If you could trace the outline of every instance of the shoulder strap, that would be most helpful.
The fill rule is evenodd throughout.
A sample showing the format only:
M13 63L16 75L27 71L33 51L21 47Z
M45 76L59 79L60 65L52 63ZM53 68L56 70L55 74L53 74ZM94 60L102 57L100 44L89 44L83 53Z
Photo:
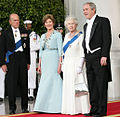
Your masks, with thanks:
M15 50L17 50L21 45L22 47L22 44L21 39L16 43L16 47L13 52L9 51L7 51L6 56L6 63L9 63L9 56L15 52Z
M73 43L80 35L81 34L83 33L81 32L78 33L78 34L74 36L71 40L67 42L63 48L63 52L65 53L71 43Z

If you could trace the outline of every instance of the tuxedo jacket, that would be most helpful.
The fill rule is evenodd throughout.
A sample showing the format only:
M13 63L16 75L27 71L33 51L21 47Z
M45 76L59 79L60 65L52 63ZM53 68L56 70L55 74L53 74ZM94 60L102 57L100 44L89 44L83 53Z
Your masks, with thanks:
M100 47L101 49L95 52L95 54L93 54L93 59L104 57L107 57L107 64L109 73L110 77L109 75L109 81L111 81L111 74L110 59L110 54L111 40L112 42L111 35L111 28L109 19L104 17L100 17L97 15L93 23L91 30L90 37L89 46L91 50L93 50ZM84 27L84 35L83 46L85 55L87 54L86 43L85 44L86 32L87 24L85 24Z
M0 37L0 66L4 65L5 63L6 65L5 59L7 51L9 51L13 52L16 46L15 43L15 41L12 29L13 28L9 27L8 30L4 31ZM27 30L19 28L20 32L21 39L23 51L23 54L26 56L24 56L27 62L27 64L30 64L30 47L29 36Z

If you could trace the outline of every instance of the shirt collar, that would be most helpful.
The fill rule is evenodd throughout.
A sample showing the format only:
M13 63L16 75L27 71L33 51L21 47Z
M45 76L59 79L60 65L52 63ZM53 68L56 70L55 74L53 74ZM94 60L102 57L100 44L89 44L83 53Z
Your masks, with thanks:
M96 13L90 20L88 18L86 22L89 23L95 22L94 21L96 17Z
M15 28L11 26L14 33L16 30L18 33L19 29L17 27L15 30Z

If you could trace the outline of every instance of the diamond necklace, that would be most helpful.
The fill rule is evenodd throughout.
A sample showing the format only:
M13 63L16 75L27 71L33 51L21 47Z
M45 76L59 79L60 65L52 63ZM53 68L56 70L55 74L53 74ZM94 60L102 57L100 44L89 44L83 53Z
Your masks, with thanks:
M71 38L75 35L77 31L75 30L71 35L71 33L70 31L69 37Z

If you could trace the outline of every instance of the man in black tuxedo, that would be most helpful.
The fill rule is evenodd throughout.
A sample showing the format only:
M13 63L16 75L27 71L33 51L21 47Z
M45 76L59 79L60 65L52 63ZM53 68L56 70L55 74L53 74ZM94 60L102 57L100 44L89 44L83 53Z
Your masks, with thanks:
M88 86L90 95L90 99L91 109L89 114L86 114L86 116L93 116L98 117L105 116L107 112L107 98L108 82L112 80L111 75L110 60L110 56L111 38L111 30L110 23L108 19L109 18L102 17L98 17L100 16L96 15L96 6L95 4L91 2L88 2L83 5L83 12L87 20L87 22L84 26L84 35L83 46L85 54L86 63L87 73Z
M3 32L0 38L0 66L1 66L3 71L6 72L6 83L7 87L9 104L10 114L15 114L16 106L16 102L15 104L16 98L16 91L18 83L20 85L21 95L21 104L22 112L28 112L27 107L28 109L28 73L27 73L30 66L30 54L29 37L27 31L24 29L19 28L19 17L18 15L13 13L14 14L11 14L9 18L9 22L11 26L7 30Z

